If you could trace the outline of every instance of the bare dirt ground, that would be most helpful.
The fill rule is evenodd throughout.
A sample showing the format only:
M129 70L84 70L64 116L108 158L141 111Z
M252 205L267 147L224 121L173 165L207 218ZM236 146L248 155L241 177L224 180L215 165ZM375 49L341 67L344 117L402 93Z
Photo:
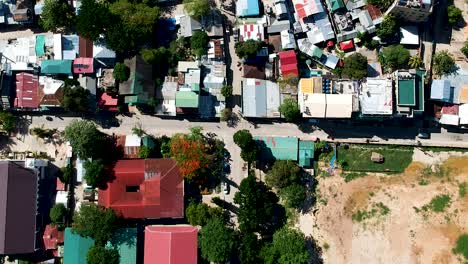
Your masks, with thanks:
M312 236L322 248L324 263L340 264L365 263L435 263L439 264L452 263L462 263L460 258L451 252L459 235L468 231L468 194L461 198L459 194L460 183L468 182L468 156L460 153L424 153L415 149L413 161L403 174L397 175L370 174L347 183L338 174L328 177L319 179L319 195L315 215L311 213L299 216L298 227L308 236ZM452 200L443 212L423 211L422 206L429 204L433 197L447 193ZM360 221L356 220L358 210L367 213ZM431 165L435 172L430 172Z

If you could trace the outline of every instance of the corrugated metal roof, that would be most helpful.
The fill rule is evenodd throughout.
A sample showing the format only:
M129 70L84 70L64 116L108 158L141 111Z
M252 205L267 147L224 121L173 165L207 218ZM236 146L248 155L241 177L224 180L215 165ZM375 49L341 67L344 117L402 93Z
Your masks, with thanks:
M451 85L449 80L433 80L431 88L431 99L434 100L438 100L446 102L450 102L454 100L451 97Z
M72 73L72 60L44 60L42 61L41 62L41 73L44 74L49 75L47 74L53 75L62 74L71 75Z
M299 140L295 137L254 137L260 147L260 152L259 159L264 160L269 160L273 159L280 160L289 160L298 161L298 146Z
M303 140L299 141L299 166L306 167L311 167L312 161L314 157L314 142L312 141L301 141Z
M267 117L266 104L266 84L264 80L252 79L244 79L242 82L242 93L243 101L242 105L243 115L246 117Z
M260 14L259 1L257 0L238 0L236 4L236 15L239 17L248 17L257 16Z
M199 102L198 94L194 92L190 91L178 91L176 92L175 101L176 107L189 108L198 108Z
M65 228L64 251L64 256L63 258L64 264L87 264L86 257L89 250L94 244L94 240L90 238L85 238L77 234L72 233L70 228Z

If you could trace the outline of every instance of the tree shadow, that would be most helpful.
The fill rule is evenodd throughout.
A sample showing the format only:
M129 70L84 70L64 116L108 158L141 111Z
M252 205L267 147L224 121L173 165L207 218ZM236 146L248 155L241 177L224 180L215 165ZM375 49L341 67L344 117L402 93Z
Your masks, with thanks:
M124 244L130 247L136 246L137 238L137 229L135 228L121 228L114 232L112 239L111 238L111 243L118 246L120 245L124 245Z
M319 264L323 264L322 252L321 248L317 243L312 237L307 237L306 240L306 247L310 254L309 263Z

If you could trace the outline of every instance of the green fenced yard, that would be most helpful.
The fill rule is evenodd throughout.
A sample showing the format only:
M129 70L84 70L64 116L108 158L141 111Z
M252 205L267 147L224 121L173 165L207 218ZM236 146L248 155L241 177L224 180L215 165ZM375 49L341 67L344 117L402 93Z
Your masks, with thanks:
M412 161L413 147L384 145L368 145L352 144L354 145L339 146L337 150L337 157L338 163L343 169L345 171L374 172L385 172L400 173L404 171ZM371 160L371 155L373 151L382 154L385 160L381 163L376 163Z

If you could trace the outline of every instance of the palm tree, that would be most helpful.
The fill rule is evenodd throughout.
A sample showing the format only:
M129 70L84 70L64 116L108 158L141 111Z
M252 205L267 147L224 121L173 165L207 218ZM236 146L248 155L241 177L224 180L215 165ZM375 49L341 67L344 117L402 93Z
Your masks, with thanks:
M409 62L410 63L408 63L411 68L417 68L421 67L423 63L422 60L419 55L415 55L415 56L410 57Z

